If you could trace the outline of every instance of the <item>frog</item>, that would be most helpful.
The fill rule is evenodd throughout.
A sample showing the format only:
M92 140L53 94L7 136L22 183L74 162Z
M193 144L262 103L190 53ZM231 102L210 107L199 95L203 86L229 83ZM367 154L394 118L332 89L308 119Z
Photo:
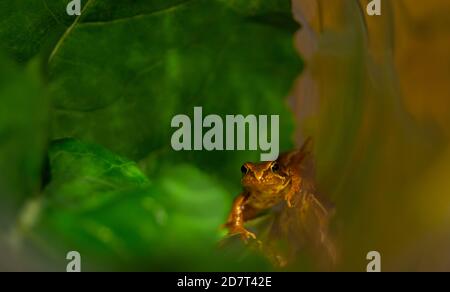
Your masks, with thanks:
M228 228L228 236L240 235L242 239L246 242L251 239L257 239L256 235L244 227L245 223L255 218L261 213L283 203L288 208L292 208L296 207L301 213L314 204L314 210L321 213L317 216L322 219L327 217L328 211L314 194L315 188L305 169L304 161L310 154L310 150L312 142L312 138L308 138L300 149L297 149L282 153L275 161L265 161L256 163L248 162L244 163L241 168L242 176L241 181L242 191L234 200L227 220L223 227Z

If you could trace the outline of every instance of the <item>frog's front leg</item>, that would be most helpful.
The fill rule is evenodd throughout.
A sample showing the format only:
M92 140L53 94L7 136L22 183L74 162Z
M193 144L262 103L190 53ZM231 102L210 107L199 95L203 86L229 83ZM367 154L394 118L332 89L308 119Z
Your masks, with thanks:
M250 238L256 239L256 235L246 229L245 229L244 225L246 217L244 213L245 207L245 202L247 198L243 192L234 200L231 212L225 226L228 230L230 235L239 234L245 242Z
M296 175L293 175L291 181L291 186L287 193L285 194L284 198L289 208L292 208L293 206L292 201L295 195L300 192L301 188L301 180L300 176Z

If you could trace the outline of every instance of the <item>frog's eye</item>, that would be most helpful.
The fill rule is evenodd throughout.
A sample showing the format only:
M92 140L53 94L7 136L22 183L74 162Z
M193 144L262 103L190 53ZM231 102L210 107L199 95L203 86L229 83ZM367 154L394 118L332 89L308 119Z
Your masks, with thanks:
M276 162L274 162L271 166L271 168L272 172L276 172L280 171L280 165Z
M241 166L241 170L242 174L247 174L248 172L248 168L245 164Z

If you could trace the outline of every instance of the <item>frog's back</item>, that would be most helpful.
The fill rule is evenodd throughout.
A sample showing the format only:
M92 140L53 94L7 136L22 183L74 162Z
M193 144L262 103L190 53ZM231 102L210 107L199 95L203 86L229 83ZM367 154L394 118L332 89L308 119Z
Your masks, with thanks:
M302 179L302 188L303 192L308 193L316 198L328 211L331 215L335 212L335 208L334 204L330 201L328 197L323 195L317 187L317 184L315 176L315 165L313 153L313 147L312 138L308 138L300 149L297 149L280 155L279 159L284 161L289 167L296 170Z
M313 176L314 171L314 165L312 157L312 139L308 138L300 149L297 149L287 152L281 154L278 159L278 162L282 165L287 169L295 169L299 171L302 176L306 177Z

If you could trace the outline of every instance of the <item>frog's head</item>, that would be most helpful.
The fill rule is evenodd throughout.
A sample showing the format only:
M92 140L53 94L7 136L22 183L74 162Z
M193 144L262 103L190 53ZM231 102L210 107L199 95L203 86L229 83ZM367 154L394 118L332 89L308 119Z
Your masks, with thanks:
M289 181L289 175L279 162L275 161L269 161L256 164L249 162L242 165L241 170L243 176L241 181L243 188L249 191L254 190L262 192L272 192L276 193L285 188Z

